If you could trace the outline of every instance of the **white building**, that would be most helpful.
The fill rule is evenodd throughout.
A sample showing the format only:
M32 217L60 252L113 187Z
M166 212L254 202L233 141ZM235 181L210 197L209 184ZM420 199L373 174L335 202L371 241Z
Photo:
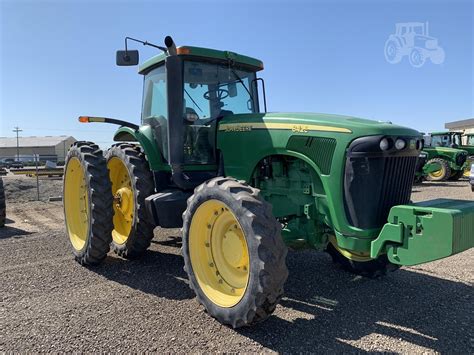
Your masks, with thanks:
M69 147L77 140L71 136L37 136L23 137L19 136L18 143L19 157L21 161L33 161L35 155L38 155L40 161L44 161L48 160L56 162L64 161ZM17 160L17 137L0 137L0 159L12 158Z

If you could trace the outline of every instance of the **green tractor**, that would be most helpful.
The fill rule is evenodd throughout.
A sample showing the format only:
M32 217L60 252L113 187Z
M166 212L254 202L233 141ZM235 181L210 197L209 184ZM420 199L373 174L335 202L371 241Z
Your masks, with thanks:
M225 324L235 327L254 324L267 318L274 310L283 294L283 287L288 274L286 263L287 247L305 247L328 252L343 268L360 275L374 277L404 265L420 264L452 255L472 247L474 242L471 227L474 222L474 202L441 199L417 204L409 204L417 159L422 147L422 137L418 131L392 124L345 116L305 113L266 113L264 81L256 75L264 66L260 60L231 52L186 46L177 48L168 36L164 47L153 45L164 52L140 65L139 73L145 76L141 125L110 118L81 116L80 122L100 122L120 125L114 136L116 143L105 154L92 142L76 142L68 151L64 179L64 207L67 232L76 260L84 265L99 264L111 248L123 258L139 258L150 245L155 227L182 229L184 267L192 289L209 314ZM127 50L127 37L125 51L117 51L117 65L138 65L138 51Z
M421 151L417 161L415 172L415 183L422 183L432 173L439 171L442 167L440 163L436 161L432 160L428 163L428 153Z
M467 158L470 153L462 147L457 142L461 142L461 136L456 134L453 132L434 132L425 137L425 145L423 150L427 155L427 163L431 164L435 163L439 164L440 168L439 170L432 171L427 174L426 178L431 181L457 180L464 176L467 165Z

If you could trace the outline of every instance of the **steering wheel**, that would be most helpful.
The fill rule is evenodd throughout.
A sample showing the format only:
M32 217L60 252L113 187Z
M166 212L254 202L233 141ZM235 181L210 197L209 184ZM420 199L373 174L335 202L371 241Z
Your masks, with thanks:
M229 95L229 91L224 89L218 88L220 89L210 90L208 91L203 94L203 97L208 100L213 100L220 101L223 99L227 98ZM211 93L215 93L216 97L215 98L211 98Z

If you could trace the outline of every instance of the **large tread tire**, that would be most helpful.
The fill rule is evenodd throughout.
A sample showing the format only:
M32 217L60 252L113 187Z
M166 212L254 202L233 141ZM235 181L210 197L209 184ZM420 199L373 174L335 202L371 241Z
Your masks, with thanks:
M431 173L426 176L426 179L430 181L446 181L451 175L451 169L447 161L441 158L433 158L428 161L427 164L432 163L437 163L441 165L441 169L442 173L441 175L437 176Z
M460 171L453 172L451 178L450 176L449 180L456 181L463 177L464 177L465 171L463 170L458 170Z
M377 259L373 259L369 261L356 261L349 259L343 255L336 249L332 243L329 243L326 250L331 257L334 263L340 266L345 270L351 273L365 277L370 278L375 278L383 276L387 274L387 272L392 272L398 270L401 266L394 264L390 263L386 255L380 255Z
M118 158L123 162L127 169L130 176L134 199L134 209L132 227L129 235L125 243L119 244L112 240L112 248L116 254L122 257L130 259L136 259L143 255L150 245L154 236L153 232L154 226L149 220L146 212L145 199L154 193L154 180L144 153L139 146L127 143L120 143L113 146L107 151L106 158L107 161L114 157Z
M4 227L6 218L6 213L5 192L2 178L0 178L0 227Z
M66 201L68 197L66 194L66 174L69 162L75 157L79 160L85 176L85 181L88 195L89 219L89 226L87 238L84 246L81 251L72 247L75 258L81 265L97 265L105 258L110 248L111 236L111 232L113 228L112 219L112 201L111 186L108 177L108 172L102 150L95 144L91 142L79 141L72 145L67 154L65 165L65 171L63 185L63 197L65 213L65 221L67 227ZM66 232L69 236L69 231L66 226Z
M195 189L193 194L188 200L187 208L183 215L183 245L184 269L189 278L190 287L195 293L199 302L204 306L208 313L222 323L236 328L255 324L264 320L272 314L284 293L283 287L288 275L286 263L287 249L281 237L281 225L272 215L271 206L260 197L258 190L241 181L228 177L217 177L202 184ZM194 213L201 204L212 199L219 200L225 203L235 215L245 234L250 258L249 277L247 287L240 301L232 307L222 307L211 301L205 294L199 285L192 266L189 247L189 232Z

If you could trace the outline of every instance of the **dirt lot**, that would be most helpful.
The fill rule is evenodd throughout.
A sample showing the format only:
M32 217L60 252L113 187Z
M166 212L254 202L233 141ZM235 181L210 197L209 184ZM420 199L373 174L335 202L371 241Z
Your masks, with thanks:
M27 202L36 198L35 179L6 176L4 180L7 192L7 227L0 231L0 352L51 351L201 352L210 351L235 352L273 351L284 352L352 352L383 351L409 353L433 352L474 353L474 292L474 249L447 259L415 267L404 268L381 279L371 280L355 277L335 267L326 254L309 251L289 253L288 262L290 276L285 288L285 297L272 317L256 327L236 330L223 326L206 314L196 301L188 286L180 251L179 230L156 230L152 248L141 261L126 261L111 254L100 267L83 268L73 260L64 231L61 202L45 202L48 196L61 196L61 180L40 180L42 202ZM418 201L437 197L474 198L466 181L450 183L426 183L414 187L413 200Z

